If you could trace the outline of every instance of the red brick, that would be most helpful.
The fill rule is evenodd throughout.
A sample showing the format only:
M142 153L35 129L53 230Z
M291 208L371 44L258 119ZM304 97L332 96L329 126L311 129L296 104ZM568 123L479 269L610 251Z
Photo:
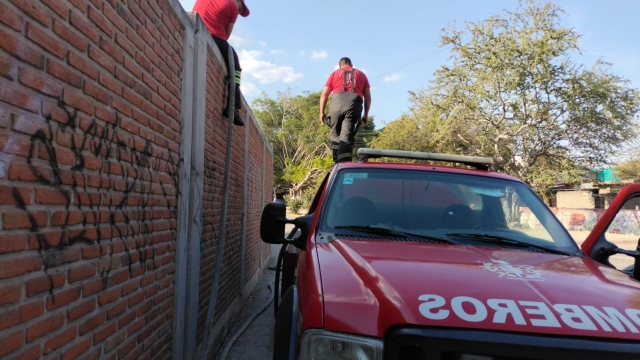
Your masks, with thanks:
M37 254L33 254L9 259L5 259L0 262L0 279L10 278L16 276L40 270L43 264L42 257Z
M104 72L100 74L99 79L99 83L116 94L118 95L122 95L122 87L118 81L117 81L112 77Z
M83 37L60 21L55 18L53 24L53 29L54 33L64 40L66 43L70 44L80 51L82 52L86 52L88 45L88 41ZM68 55L75 54L72 50ZM51 1L60 1L58 0L48 0Z
M77 88L80 88L81 82L81 77L75 72L71 70L68 66L60 64L54 61L50 60L47 63L47 72L52 75L61 80ZM67 90L64 94L66 95Z
M64 325L65 318L64 313L60 313L49 317L27 328L26 337L27 343L31 342L56 330L60 328Z
M68 60L69 65L71 66L92 79L97 81L100 74L100 70L91 62L84 57L80 55L78 55L73 51L69 53Z
M80 335L83 335L93 330L104 323L106 315L104 311L101 313L97 314L85 320L82 324L79 329L80 333Z
M81 256L81 252L79 248L69 248L69 249L57 251L50 251L45 254L45 265L50 268L80 260Z
M0 204L13 205L27 205L31 204L31 189L4 185L0 185ZM2 251L2 247L0 244L0 254Z
M93 311L96 307L96 303L95 299L91 299L74 306L68 310L67 315L68 321L71 322L80 318Z
M10 235L0 235L0 254L12 252L16 252L21 251L25 249L27 244L27 235L12 234Z
M64 330L64 331L45 342L43 350L43 354L45 355L51 352L60 348L70 342L74 340L77 336L78 331L77 326L73 326Z
M139 282L141 282L137 279L132 281L122 286L122 296L124 296L138 289L139 287Z
M114 73L115 69L115 63L113 59L95 46L89 46L89 57L105 69L110 73Z
M73 4L82 14L86 13L88 4L86 0L69 0L69 2Z
M103 13L120 32L124 33L127 27L127 25L125 21L120 17L112 7L105 4L103 7Z
M131 117L132 113L132 109L130 105L118 98L114 98L111 102L111 106L120 113L128 117Z
M55 39L37 27L30 23L27 23L27 27L26 34L28 38L50 53L59 58L62 59L66 56L67 51L66 47L59 40Z
M30 64L40 68L44 68L44 57L39 51L35 49L26 41L22 41L7 32L0 32L0 47L9 53Z
M29 111L33 113L38 113L42 102L40 98L27 93L11 85L7 85L7 87L5 83L0 82L0 100L10 104L21 108ZM3 35L0 33L0 37Z
M17 74L17 67L14 63L14 60L8 57L2 57L0 60L0 76L3 76L11 80L15 80L17 77L16 72ZM6 127L5 124L9 121L2 121L2 119L7 119L11 116L7 109L4 109L2 115L0 119L0 127Z
M70 23L90 40L94 43L97 43L99 39L99 35L97 30L94 25L90 24L86 19L85 16L75 11L71 11Z
M92 295L103 290L104 288L104 283L102 279L97 279L82 285L82 296L85 297Z
M15 30L21 32L24 26L24 18L4 3L0 3L0 21Z
M26 292L27 296L32 296L36 294L51 290L52 289L60 287L64 285L66 281L66 277L64 273L58 272L59 273L54 273L37 277L26 281Z
M3 213L3 227L5 230L20 229L35 229L46 226L47 222L47 213L44 211L35 211L29 212L21 210L16 210L12 211L8 211Z
M128 325L132 321L136 318L137 314L137 310L134 309L128 313L118 319L118 328L121 329Z
M103 341L107 338L115 333L117 329L117 326L115 322L112 322L105 326L105 327L98 331L94 332L94 344L97 344Z
M38 301L30 303L22 305L19 307L15 306L8 309L0 314L0 331L13 326L23 323L39 316L44 313L44 305L42 301Z
M23 350L17 354L12 356L9 360L31 360L38 359L42 357L41 350L41 346L40 344L36 344L32 346L31 346L25 350Z
M93 115L94 106L92 100L88 97L79 92L74 91L70 89L66 89L64 93L64 98L65 103L72 107L84 112L84 113L89 115Z
M24 333L22 330L5 336L0 337L0 357L3 357L8 354L20 348L24 343Z
M109 104L109 94L95 83L85 80L84 83L83 90L85 94L104 104Z
M66 20L68 19L69 7L65 5L63 0L42 0L43 4L44 3L52 10L63 19ZM54 19L54 22L58 20Z
M116 300L120 298L121 290L119 287L108 290L104 292L98 296L98 300L99 306L103 306Z
M60 97L61 95L62 87L55 82L48 79L43 75L30 70L29 69L21 68L19 72L19 80L22 84L43 94L55 97Z
M75 204L78 205L94 205L92 206L100 205L100 200L101 198L100 193L76 193L75 196Z
M14 5L22 10L30 16L42 24L48 26L51 20L51 17L48 13L46 9L33 0L10 0Z
M129 298L129 307L131 308L139 303L144 300L145 296L144 297L144 292L139 292Z
M54 163L68 165L74 165L76 161L76 155L70 150L62 148L57 147L51 148L40 146L38 153L38 158L44 160Z
M111 124L116 124L116 116L113 110L104 108L99 105L96 105L95 114L97 118Z
M72 345L63 351L61 359L64 360L75 360L81 355L87 352L91 346L92 340L90 337L88 337Z
M39 204L52 204L67 205L71 203L70 197L71 197L68 191L60 189L38 188L35 194L35 202Z
M68 243L67 231L47 231L31 235L29 239L29 249L49 249L52 247L57 247Z
M114 35L114 31L112 26L108 22L106 18L97 10L95 8L90 6L88 10L88 18L99 28L111 39Z
M127 309L128 300L125 299L116 304L107 310L107 320L110 320L115 317L125 312Z
M125 342L118 350L118 358L122 358L132 351L138 341L134 338Z
M0 286L0 306L11 303L15 302L20 299L22 292L22 284L11 284L13 285Z
M96 268L95 264L91 263L83 264L74 267L69 270L68 275L69 283L71 283L91 277L96 275Z
M131 325L127 328L127 332L128 336L132 336L134 334L142 328L144 324L144 319L142 318L138 318L135 322L131 323Z
M69 304L79 299L80 297L80 286L68 289L57 292L47 298L47 310L50 311Z
M61 211L55 211L51 216L51 225L53 226L68 225L66 226L74 225L82 223L84 216L82 212L79 211L63 210Z
M108 248L107 244L100 244L102 245L85 246L82 250L82 254L84 259L91 259L102 256L106 255L108 252Z

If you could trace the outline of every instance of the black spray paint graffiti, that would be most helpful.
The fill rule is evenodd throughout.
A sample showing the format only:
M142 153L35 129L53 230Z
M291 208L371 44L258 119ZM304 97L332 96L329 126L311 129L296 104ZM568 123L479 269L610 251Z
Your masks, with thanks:
M30 212L18 189L13 189L13 196L19 209L27 212L31 226L30 230L37 240L39 250L45 265L45 273L49 274L49 267L54 266L65 250L76 244L97 245L100 252L100 258L108 258L109 264L101 269L100 275L106 289L112 268L118 268L115 246L122 246L126 255L122 258L132 276L154 269L155 252L153 246L154 220L165 218L170 222L176 218L178 190L178 171L181 159L177 162L178 155L167 149L155 150L149 140L142 142L122 134L118 129L119 118L116 113L115 124L103 126L94 119L86 126L81 126L76 109L70 111L60 99L57 106L66 113L66 121L58 126L58 136L70 135L70 148L74 155L74 163L69 170L63 170L59 163L53 140L54 128L51 115L45 116L46 127L37 131L31 138L29 154L26 160L31 172L39 183L56 191L64 197L65 216L57 222L59 238L53 239L42 231L52 234L53 226L42 229L34 215ZM101 164L96 171L86 171L89 158L85 157L86 152ZM82 219L79 225L72 217L72 211L80 211ZM53 278L50 274L50 293L53 294ZM109 247L102 246L104 241L108 241ZM133 266L136 262L140 265L136 270ZM36 155L47 160L37 160ZM98 188L97 193L89 188Z

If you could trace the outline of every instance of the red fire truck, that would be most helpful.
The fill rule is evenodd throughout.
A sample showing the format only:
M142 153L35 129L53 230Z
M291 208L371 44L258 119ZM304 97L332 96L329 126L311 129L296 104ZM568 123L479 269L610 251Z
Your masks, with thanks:
M491 171L493 161L489 158L371 149L359 149L360 162L336 164L320 186L307 215L287 220L284 202L272 202L264 208L261 221L261 236L264 242L283 245L278 259L276 334L273 359L397 359L500 360L533 359L640 359L640 248L622 249L607 239L607 231L618 211L640 194L640 183L624 187L580 248L563 225L530 187L515 178ZM617 270L608 260L614 253L631 256L635 265ZM287 238L283 235L287 223L296 226ZM427 160L432 163L409 163L405 160ZM401 161L376 162L379 157Z

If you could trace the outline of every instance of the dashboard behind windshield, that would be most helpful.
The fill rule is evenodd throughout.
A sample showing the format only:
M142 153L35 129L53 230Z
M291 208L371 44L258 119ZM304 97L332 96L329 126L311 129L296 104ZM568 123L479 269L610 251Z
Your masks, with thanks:
M370 226L445 238L449 234L478 234L505 237L535 245L558 249L572 253L578 251L577 246L550 210L532 190L522 183L502 179L462 174L409 170L387 169L344 169L339 172L334 180L323 210L321 230L334 233L340 228L356 226Z

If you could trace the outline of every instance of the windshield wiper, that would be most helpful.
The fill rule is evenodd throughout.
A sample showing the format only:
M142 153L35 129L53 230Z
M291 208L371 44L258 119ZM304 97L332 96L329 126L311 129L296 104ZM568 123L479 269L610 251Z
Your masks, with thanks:
M472 239L477 241L498 244L509 244L513 246L522 247L529 247L539 249L548 252L561 255L570 256L574 256L574 254L568 253L560 250L548 248L543 246L528 243L524 242L501 236L485 234L463 233L449 233L445 236L450 236L466 238Z
M448 243L458 245L459 243L455 241L450 239L426 235L413 233L409 232L392 230L382 227L372 226L350 225L345 225L343 226L335 226L336 229L346 229L376 234L385 235L392 235L398 237L405 238L410 237L414 237Z

